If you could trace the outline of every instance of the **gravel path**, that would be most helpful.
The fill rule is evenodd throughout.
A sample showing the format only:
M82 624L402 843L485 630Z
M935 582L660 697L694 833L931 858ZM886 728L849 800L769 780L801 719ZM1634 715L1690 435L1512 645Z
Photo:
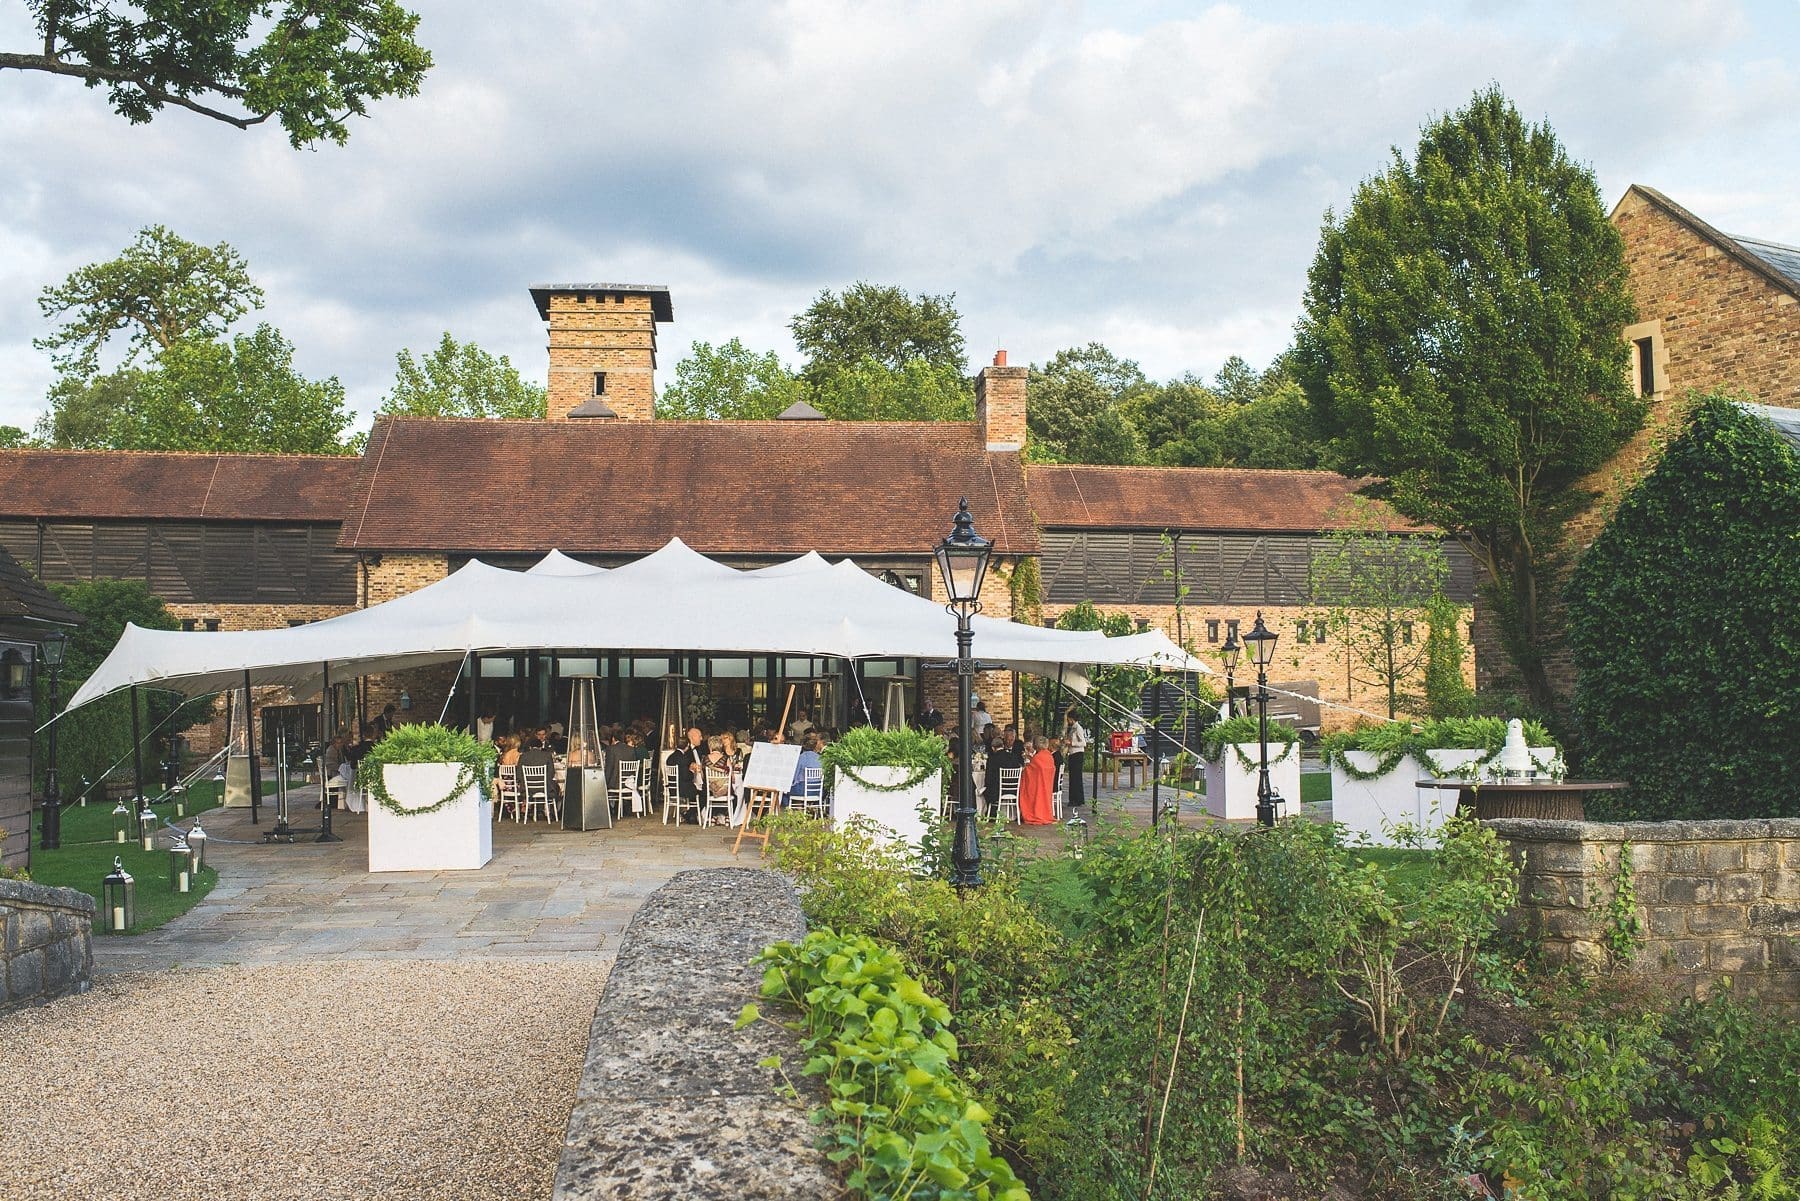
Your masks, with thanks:
M454 1201L547 1197L587 1044L589 1022L608 973L609 960L553 962L489 961L469 962L360 961L118 974L100 978L91 993L0 1017L0 1079L6 1113L0 1124L0 1197L132 1200L154 1198L356 1199Z

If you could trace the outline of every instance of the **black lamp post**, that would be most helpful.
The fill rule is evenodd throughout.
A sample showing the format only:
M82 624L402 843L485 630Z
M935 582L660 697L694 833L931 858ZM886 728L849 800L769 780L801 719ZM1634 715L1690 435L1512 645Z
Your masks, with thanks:
M965 497L955 515L953 531L937 547L935 555L947 596L946 609L957 618L957 657L953 663L958 677L959 738L957 803L954 814L953 883L960 889L982 884L971 763L972 743L972 681L979 664L972 658L972 616L980 610L980 589L991 557L992 543L976 534Z
M1270 694L1267 688L1267 668L1272 663L1278 635L1266 628L1262 616L1258 611L1252 630L1243 637L1251 651L1257 668L1258 688L1257 695L1260 756L1256 816L1259 825L1272 827L1275 823L1277 810L1282 801L1272 788L1269 771L1268 742L1268 705Z
M1239 661L1242 648L1237 639L1237 632L1234 626L1228 632L1226 640L1220 650L1220 658L1226 674L1227 682L1226 714L1228 718L1235 716L1234 684L1234 673Z
M54 720L59 703L59 676L68 638L65 632L56 629L46 637L41 650L42 661L50 669L49 708L53 720L49 726L47 742L47 764L45 774L45 791L40 838L41 850L57 850L60 846L60 816L61 800L58 773L58 725Z

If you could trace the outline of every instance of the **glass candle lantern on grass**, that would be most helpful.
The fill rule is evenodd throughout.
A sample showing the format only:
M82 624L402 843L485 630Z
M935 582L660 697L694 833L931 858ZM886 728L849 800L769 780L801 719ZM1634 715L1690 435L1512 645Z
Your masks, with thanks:
M130 810L121 800L112 812L112 820L115 843L123 844L130 840L133 834L133 818Z
M115 934L125 934L135 921L135 883L133 877L125 871L120 857L115 857L113 871L106 876L102 883L101 914L104 931Z
M209 837L202 827L197 817L184 838L192 861L191 872L196 878L206 867L206 847Z
M154 850L155 837L157 829L157 817L151 808L148 801L140 798L141 808L137 816L138 835L142 849L147 852Z
M178 834L170 849L170 883L172 891L183 894L188 893L192 890L193 864L192 851Z

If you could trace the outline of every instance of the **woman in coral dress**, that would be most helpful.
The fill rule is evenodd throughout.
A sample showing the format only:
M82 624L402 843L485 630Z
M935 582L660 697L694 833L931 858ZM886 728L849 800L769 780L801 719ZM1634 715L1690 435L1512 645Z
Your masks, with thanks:
M1025 767L1021 780L1019 797L1021 820L1023 824L1054 824L1053 799L1057 770L1054 754L1048 749L1046 740L1041 736L1032 740L1033 755Z

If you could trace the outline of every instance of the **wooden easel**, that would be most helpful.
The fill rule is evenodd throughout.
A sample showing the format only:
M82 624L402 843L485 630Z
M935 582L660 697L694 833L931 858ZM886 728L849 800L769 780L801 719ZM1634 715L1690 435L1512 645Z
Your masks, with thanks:
M735 857L744 838L760 839L762 846L759 856L766 853L770 837L768 829L753 830L752 826L759 818L770 817L779 812L782 793L775 789L746 789L745 798L746 813L732 848Z

